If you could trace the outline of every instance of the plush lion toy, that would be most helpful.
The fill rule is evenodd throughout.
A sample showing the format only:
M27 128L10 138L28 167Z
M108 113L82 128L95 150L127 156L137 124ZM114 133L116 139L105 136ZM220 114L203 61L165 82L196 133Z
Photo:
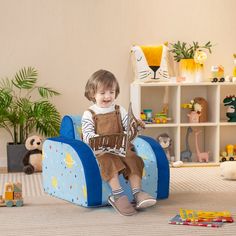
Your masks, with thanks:
M24 166L23 171L27 174L32 174L35 172L41 172L42 170L42 138L38 136L34 135L29 137L28 137L25 143L25 146L28 151L26 153L23 159L23 164Z

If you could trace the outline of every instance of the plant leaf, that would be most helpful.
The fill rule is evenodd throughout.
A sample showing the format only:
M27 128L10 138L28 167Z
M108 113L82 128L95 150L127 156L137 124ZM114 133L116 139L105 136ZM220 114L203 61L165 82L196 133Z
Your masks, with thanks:
M60 93L50 88L44 87L38 87L38 91L40 95L44 98L48 98L53 96L60 95Z
M31 89L36 84L37 80L37 70L31 67L26 68L28 69L24 68L23 68L16 73L13 81L12 82L17 88L22 89Z

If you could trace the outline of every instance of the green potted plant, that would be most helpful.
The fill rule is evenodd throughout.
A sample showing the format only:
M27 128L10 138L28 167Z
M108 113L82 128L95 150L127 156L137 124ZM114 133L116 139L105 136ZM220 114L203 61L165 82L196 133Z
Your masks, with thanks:
M197 80L198 81L202 79L200 78L196 78L196 74L197 70L199 72L198 76L202 76L203 64L207 58L207 55L205 51L212 53L211 49L212 45L210 41L209 41L205 44L201 45L197 42L192 41L194 42L192 44L188 44L185 42L181 42L179 41L176 43L171 44L171 48L170 52L172 52L175 61L180 63L179 64L180 70L180 74L181 76L186 78L187 81L189 81L193 82L193 80Z
M7 144L8 171L22 171L23 166L22 161L23 155L25 150L24 143L28 136L33 132L46 136L56 136L59 132L61 118L59 113L55 106L50 101L51 96L59 95L58 92L48 87L37 85L37 81L38 73L36 69L31 67L23 68L18 71L12 79L7 78L1 79L0 86L0 127L6 130L10 135L13 141ZM11 152L17 156L15 157L11 157Z

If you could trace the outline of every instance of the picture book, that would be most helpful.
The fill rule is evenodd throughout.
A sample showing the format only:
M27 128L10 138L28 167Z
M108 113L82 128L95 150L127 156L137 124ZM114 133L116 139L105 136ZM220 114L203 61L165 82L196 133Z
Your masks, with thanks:
M169 224L182 225L196 226L211 227L221 227L223 224L223 222L217 222L209 221L211 222L203 221L205 222L191 221L184 221L178 213L176 216L169 220Z
M230 212L228 211L204 211L200 210L184 209L180 209L179 213L181 218L183 221L192 222L206 222L204 221L211 222L226 222L230 223L234 222L233 218Z

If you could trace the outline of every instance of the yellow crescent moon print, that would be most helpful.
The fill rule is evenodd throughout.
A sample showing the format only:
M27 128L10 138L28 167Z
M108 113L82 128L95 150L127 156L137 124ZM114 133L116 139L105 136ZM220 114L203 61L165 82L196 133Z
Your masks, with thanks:
M57 178L54 176L53 175L51 182L53 188L57 188L58 184Z
M84 186L82 187L84 198L87 199L87 190L86 186Z
M145 167L143 170L142 177L145 177L146 176L146 172Z
M65 158L64 161L66 165L67 168L72 168L75 163L75 162L72 157L69 153L67 153Z

